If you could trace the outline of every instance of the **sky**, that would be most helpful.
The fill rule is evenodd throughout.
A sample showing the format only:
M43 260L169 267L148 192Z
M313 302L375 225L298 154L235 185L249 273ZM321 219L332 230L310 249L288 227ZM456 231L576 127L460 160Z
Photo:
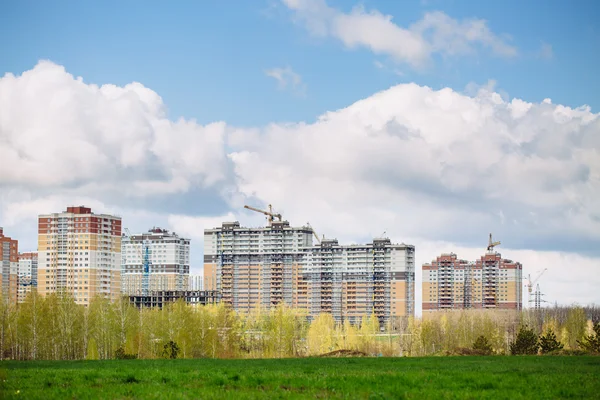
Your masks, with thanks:
M472 261L483 254L491 231L503 256L523 263L525 276L543 273L538 282L549 304L600 304L600 80L596 69L600 62L600 4L590 1L503 2L421 0L416 2L307 0L213 1L43 2L7 0L0 3L0 114L0 224L9 236L19 239L21 250L36 250L38 214L63 211L69 205L85 204L98 213L116 213L133 233L160 225L192 239L192 272L201 272L203 229L218 226L224 220L237 220L249 227L265 223L259 215L243 209L244 203L263 208L270 204L295 226L310 222L318 233L348 243L367 242L385 232L394 242L415 244L418 280L422 264L447 251Z

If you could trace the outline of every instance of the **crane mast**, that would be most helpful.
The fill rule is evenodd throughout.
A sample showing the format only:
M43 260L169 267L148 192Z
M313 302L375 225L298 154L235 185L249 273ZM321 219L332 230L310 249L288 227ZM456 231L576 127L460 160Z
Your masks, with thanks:
M282 215L278 213L273 213L272 206L270 203L268 206L269 210L270 211L263 210L253 207L244 204L244 208L260 213L264 214L267 218L268 222L268 226L272 226L272 221L273 223L274 218L276 218L280 221L282 221Z
M492 233L490 233L489 236L489 242L487 248L488 253L493 253L495 247L501 244L501 242L499 241L495 241L495 243L492 239Z
M147 296L149 293L149 278L150 260L149 241L142 238L142 247L141 251L136 245L135 247L141 260L142 260L143 268L141 287L141 291L143 296ZM133 238L128 228L125 228L125 234L131 241Z

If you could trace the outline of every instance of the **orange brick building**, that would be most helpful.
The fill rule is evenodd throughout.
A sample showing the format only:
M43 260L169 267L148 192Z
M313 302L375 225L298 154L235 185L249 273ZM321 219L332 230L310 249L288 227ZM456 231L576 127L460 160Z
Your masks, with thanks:
M76 303L87 305L94 296L99 295L115 300L119 298L121 290L121 217L101 214L94 214L90 208L80 206L76 207L68 207L65 212L38 216L38 292L42 295L64 290L74 295Z
M15 304L17 300L17 292L18 278L17 274L18 268L18 241L4 235L3 228L0 226L0 289L2 296L2 300L7 301Z
M494 252L488 252L475 262L471 262L460 259L453 253L441 255L431 262L422 265L422 309L424 314L433 311L456 309L509 309L518 310L522 309L522 264L508 259L503 259L500 253Z

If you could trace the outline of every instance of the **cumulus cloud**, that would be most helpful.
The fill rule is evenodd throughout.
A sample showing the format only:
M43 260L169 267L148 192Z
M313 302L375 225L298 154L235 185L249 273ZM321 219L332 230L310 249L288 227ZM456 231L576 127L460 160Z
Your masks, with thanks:
M47 61L19 76L8 75L0 79L0 224L5 226L7 234L34 245L37 213L62 211L69 204L88 204L99 212L115 212L132 231L162 225L194 239L193 267L196 271L202 262L202 229L218 226L222 219L239 219L242 224L254 226L264 223L260 215L242 210L244 203L256 206L271 204L295 226L310 222L320 234L348 243L366 242L386 231L393 240L417 245L417 264L429 261L442 251L454 251L462 257L474 259L484 251L489 231L503 242L503 256L523 262L530 273L550 265L541 289L558 302L600 302L596 289L600 263L600 117L588 107L571 108L545 100L537 104L496 94L493 81L464 94L450 89L435 90L414 84L400 84L336 111L325 113L313 123L289 123L242 129L219 123L202 126L189 120L169 121L159 95L137 83L121 87L89 85ZM212 200L219 199L225 208L213 208ZM160 208L154 201L159 195L166 201ZM185 209L189 203L197 207L192 211Z
M230 154L237 178L237 186L242 193L275 204L285 204L294 220L303 220L311 215L337 234L353 237L366 233L375 234L385 224L401 237L420 237L441 240L451 236L463 243L472 243L492 229L511 241L514 248L533 246L568 250L571 245L565 236L589 245L600 241L599 171L600 119L586 107L576 109L544 103L534 104L516 100L504 101L500 95L484 88L473 98L448 89L436 91L413 84L398 85L338 111L325 114L314 124L270 125L253 137L232 135L230 141L235 151Z
M421 68L427 64L434 53L446 56L457 56L475 52L478 47L488 48L495 55L503 57L513 57L517 55L517 49L509 43L509 37L495 35L490 29L485 20L472 18L458 21L439 11L427 12L422 19L407 27L400 26L393 22L393 17L374 10L367 11L363 6L354 7L348 14L327 5L326 0L282 0L283 4L293 12L294 19L313 35L323 37L332 37L342 42L349 49L365 47L374 53L392 57L395 61L408 64L415 68Z
M225 124L219 122L204 126L187 120L170 121L166 116L165 106L158 94L138 83L132 83L125 86L86 84L82 78L76 78L54 63L42 61L34 69L17 76L8 73L0 81L0 184L36 187L62 187L77 186L87 182L109 186L116 191L126 190L133 195L143 195L151 193L175 193L188 190L192 185L209 186L225 178L226 158L223 146L225 135Z
M289 90L295 94L302 96L304 96L306 92L306 86L303 82L301 76L293 70L289 65L283 68L273 68L265 71L266 75L276 80L279 90Z

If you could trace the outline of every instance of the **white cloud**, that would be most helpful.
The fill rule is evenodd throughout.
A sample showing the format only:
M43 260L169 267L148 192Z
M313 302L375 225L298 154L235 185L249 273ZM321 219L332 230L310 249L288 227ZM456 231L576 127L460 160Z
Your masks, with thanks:
M294 19L315 36L337 38L348 48L352 49L362 47L370 49L373 53L392 57L395 61L408 64L415 68L421 68L430 62L431 56L436 53L446 56L457 56L475 52L478 47L489 48L493 54L504 57L514 57L517 53L517 49L508 43L508 38L495 35L490 29L484 19L469 19L458 21L439 11L427 12L422 19L407 27L402 27L394 23L391 16L383 14L376 10L366 11L363 6L354 7L351 12L346 13L331 7L323 0L282 0L283 4L293 11Z
M294 225L312 224L319 233L347 243L368 241L385 230L392 239L417 245L417 263L429 261L440 252L451 250L471 260L483 252L489 231L503 242L503 256L523 262L527 272L549 267L541 282L548 299L562 303L600 301L597 290L600 262L600 118L587 107L573 109L547 100L537 103L500 97L492 81L465 94L448 89L437 90L412 84L398 85L359 101L343 109L324 114L313 123L276 124L241 130L221 122L204 126L185 120L174 122L166 118L162 101L156 93L136 83L123 87L90 85L66 73L63 68L46 62L18 77L10 75L0 79L0 223L8 234L34 247L37 213L61 211L70 204L88 204L99 212L116 212L133 231L161 225L193 238L195 269L201 261L202 228L235 217L245 225L260 225L262 216L242 210L243 203L258 206L271 203ZM215 209L209 197L219 198L223 207Z
M280 90L289 90L298 95L304 96L306 92L306 85L302 82L302 78L298 73L294 72L290 66L287 66L283 68L273 68L265 71L266 75L276 80Z
M138 83L123 86L87 84L67 73L64 68L50 62L42 61L34 69L17 76L9 74L0 79L0 125L2 144L0 148L0 184L50 187L76 185L92 181L96 184L114 184L113 189L120 191L123 186L117 183L130 182L136 186L135 193L181 191L193 184L208 186L225 178L226 160L223 146L226 124L218 123L202 126L192 121L181 120L174 122L167 119L163 102L158 94Z

